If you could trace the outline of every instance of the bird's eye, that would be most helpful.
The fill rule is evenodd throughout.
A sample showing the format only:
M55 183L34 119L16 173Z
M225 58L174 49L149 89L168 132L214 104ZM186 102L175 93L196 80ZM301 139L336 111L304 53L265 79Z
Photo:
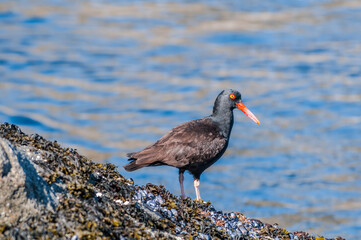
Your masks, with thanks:
M231 94L228 96L232 99L235 99L237 97L233 94Z

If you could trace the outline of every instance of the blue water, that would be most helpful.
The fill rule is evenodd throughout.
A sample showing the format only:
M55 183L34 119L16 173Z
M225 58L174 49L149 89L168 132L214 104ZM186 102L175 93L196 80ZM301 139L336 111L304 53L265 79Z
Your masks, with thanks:
M235 122L229 147L224 157L202 175L200 188L202 197L219 209L243 212L246 216L281 225L291 231L302 230L328 237L342 236L351 239L358 239L361 232L361 64L360 32L361 2L348 0L342 1L235 1L113 1L5 1L0 1L0 121L17 124L28 133L38 133L65 146L73 147L94 161L115 163L124 176L133 178L137 184L153 183L165 185L172 193L179 195L177 170L167 167L150 168L128 173L120 167L126 163L125 153L139 150L158 139L170 129L183 122L209 115L215 98L222 89L231 88L240 90L245 104L261 121L261 125L256 125L239 111L235 111ZM187 196L195 197L191 175L186 175L185 184Z

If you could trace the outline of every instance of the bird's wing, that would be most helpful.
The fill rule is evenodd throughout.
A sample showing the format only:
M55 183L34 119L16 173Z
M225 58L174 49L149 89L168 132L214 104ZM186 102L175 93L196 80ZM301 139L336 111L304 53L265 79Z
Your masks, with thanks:
M137 165L147 166L162 165L168 165L180 168L198 162L206 161L215 158L223 149L227 145L227 140L221 135L218 127L209 119L203 118L204 119L195 120L182 124L176 127L169 132L155 143L151 145L139 152L129 154L130 160L135 160Z

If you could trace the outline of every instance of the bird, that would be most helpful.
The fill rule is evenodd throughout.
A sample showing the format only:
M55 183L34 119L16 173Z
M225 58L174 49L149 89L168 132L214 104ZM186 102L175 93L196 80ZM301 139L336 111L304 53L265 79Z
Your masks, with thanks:
M174 167L179 169L179 180L182 200L186 198L184 190L184 172L187 171L193 175L194 179L194 185L197 201L201 200L199 188L201 174L221 157L227 149L232 129L234 123L233 110L237 108L245 113L251 119L256 123L260 125L260 122L252 112L243 104L240 92L230 89L226 89L219 93L214 103L212 114L206 117L186 122L177 126L172 129L157 141L138 152L127 153L127 158L131 162L123 166L125 170L130 172L145 167L158 166L165 165Z

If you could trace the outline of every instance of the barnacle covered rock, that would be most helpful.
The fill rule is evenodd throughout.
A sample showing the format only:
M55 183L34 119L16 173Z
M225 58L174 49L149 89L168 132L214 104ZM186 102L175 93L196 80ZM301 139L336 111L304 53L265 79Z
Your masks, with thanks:
M134 185L133 180L127 179L118 173L115 165L95 163L80 155L73 149L61 147L56 141L51 142L36 134L28 136L21 131L17 126L5 123L0 125L0 239L182 239L316 239L326 239L319 236L313 236L301 231L292 233L275 225L265 224L258 220L248 218L238 212L224 213L215 209L211 204L193 200L189 198L183 199L177 197L168 192L164 187L151 184L144 186Z

